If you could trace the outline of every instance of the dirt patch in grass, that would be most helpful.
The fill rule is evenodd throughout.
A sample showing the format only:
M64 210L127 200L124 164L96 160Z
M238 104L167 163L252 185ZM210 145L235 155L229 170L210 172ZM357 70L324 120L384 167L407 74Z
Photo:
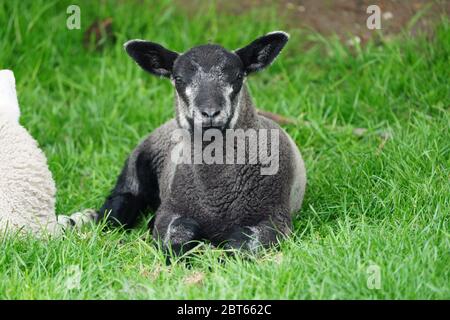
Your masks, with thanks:
M368 16L367 9L369 5L378 5L381 10L381 25L383 34L387 36L407 30L413 35L421 31L430 32L441 15L450 16L450 0L413 0L409 1L379 0L280 0L276 1L260 0L240 0L238 1L217 1L218 9L223 12L238 16L256 7L275 7L284 18L287 28L302 28L309 29L324 35L336 34L345 41L356 38L363 43L370 39L378 30L369 30L366 25ZM197 12L196 8L205 3L197 0L177 1L188 13Z

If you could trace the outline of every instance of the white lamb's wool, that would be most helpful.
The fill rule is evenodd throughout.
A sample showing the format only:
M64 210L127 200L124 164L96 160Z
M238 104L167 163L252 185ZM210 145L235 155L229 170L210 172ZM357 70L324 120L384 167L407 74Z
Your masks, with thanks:
M0 230L32 232L34 234L41 234L46 233L53 234L57 233L58 227L55 212L55 196L56 190L54 181L47 165L46 157L39 148L37 143L26 130L19 123L20 112L16 94L14 74L9 70L0 70L0 77Z
M38 147L37 143L22 126L0 115L0 229L17 230L29 231L35 234L46 232L52 234L57 233L57 221L55 213L55 196L56 190L54 181L47 165L46 157Z
M50 171L47 165L47 160L34 138L19 123L20 112L16 94L14 74L9 70L0 70L0 232L22 232L31 233L37 236L61 234L66 227L73 226L80 228L84 224L95 219L96 215L95 211L89 209L74 214L69 217L64 215L56 216L55 211L55 199L56 187Z

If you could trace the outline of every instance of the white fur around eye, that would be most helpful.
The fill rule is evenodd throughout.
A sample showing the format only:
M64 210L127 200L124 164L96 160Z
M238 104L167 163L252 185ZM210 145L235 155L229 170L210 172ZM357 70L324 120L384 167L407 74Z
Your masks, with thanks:
M225 87L224 91L226 96L228 96L232 93L233 89L233 87L229 85Z
M194 97L193 95L193 91L192 87L188 86L185 90L186 95L190 101L192 101Z

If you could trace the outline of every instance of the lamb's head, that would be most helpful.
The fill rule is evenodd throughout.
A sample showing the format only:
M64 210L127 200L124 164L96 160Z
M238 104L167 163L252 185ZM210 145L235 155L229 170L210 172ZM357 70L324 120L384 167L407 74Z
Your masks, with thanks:
M18 122L20 116L20 112L17 97L16 91L14 73L10 70L0 70L0 118L6 118L16 122Z
M245 77L250 74L266 67L276 58L288 40L288 34L281 32L272 32L255 40L247 46L233 51L229 51L218 45L209 44L195 47L182 54L169 50L158 44L142 40L131 40L125 44L126 51L143 69L155 75L170 78L176 90L176 97L177 119L180 126L187 129L191 129L198 124L207 128L212 127L222 129L231 128L235 126L240 110L241 94Z

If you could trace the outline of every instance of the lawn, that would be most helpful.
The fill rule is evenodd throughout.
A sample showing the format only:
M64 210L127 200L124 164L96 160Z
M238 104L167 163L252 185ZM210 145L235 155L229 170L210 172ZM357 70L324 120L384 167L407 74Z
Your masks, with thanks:
M85 208L98 208L113 185L128 154L143 137L173 116L173 92L169 81L150 76L137 67L125 53L121 44L132 38L149 39L181 52L190 47L211 41L231 49L238 48L269 31L283 29L291 33L291 40L279 58L269 69L250 77L248 83L254 99L259 108L296 119L299 124L284 126L301 149L307 167L308 185L302 210L294 219L294 235L281 243L279 250L270 250L253 257L227 257L223 251L204 244L195 249L188 263L181 258L168 266L162 253L147 236L146 224L130 232L119 230L104 232L93 226L82 232L70 232L63 238L41 241L30 238L0 238L0 299L9 299L388 299L450 299L450 20L441 18L431 34L384 36L380 31L376 41L350 47L337 39L286 26L284 15L266 8L256 8L244 12L238 18L211 5L189 12L178 9L169 1L77 1L81 11L81 30L67 30L67 9L71 1L0 1L0 69L14 69L22 114L21 122L39 142L46 154L58 188L57 213L69 213ZM116 41L105 45L102 51L83 47L83 33L94 19L112 17Z

